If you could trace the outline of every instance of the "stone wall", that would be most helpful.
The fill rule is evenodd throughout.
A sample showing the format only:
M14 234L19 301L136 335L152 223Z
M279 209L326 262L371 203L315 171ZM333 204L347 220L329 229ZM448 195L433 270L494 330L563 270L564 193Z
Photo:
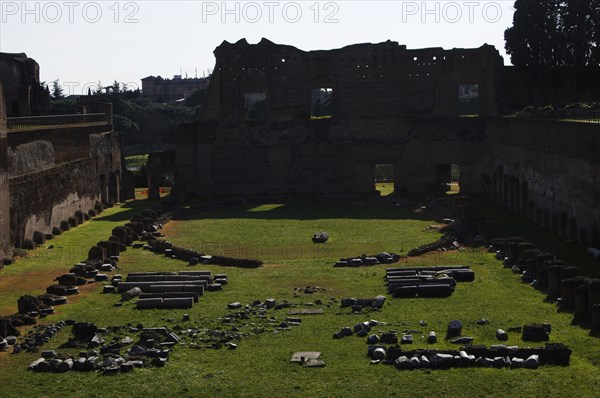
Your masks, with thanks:
M439 182L438 166L456 164L465 170L463 184L468 189L479 190L479 175L472 172L480 168L483 155L485 116L498 113L497 93L502 60L495 48L485 45L477 49L444 50L440 48L411 50L394 42L354 45L335 50L306 52L290 46L278 45L264 39L252 46L243 39L233 45L225 41L215 50L216 64L197 122L180 126L177 133L175 193L207 195L251 195L295 193L374 193L374 169L376 164L393 164L396 171L396 186L410 190L422 190ZM459 118L459 85L477 84L479 88L478 109L479 118ZM332 89L332 119L311 118L311 94L321 88ZM248 120L244 106L245 96L260 92L266 96L266 115L263 120Z
M81 99L80 108L83 114L39 117L34 115L44 114L49 110L48 94L39 81L39 65L24 54L12 54L0 53L0 260L12 257L12 246L30 248L33 241L43 241L49 235L79 224L88 216L88 212L98 206L98 202L105 204L120 202L121 157L120 142L114 132L112 124L112 104L100 102L95 98Z
M599 99L600 84L592 69L587 69L578 76L571 76L569 70L537 72L504 67L497 51L490 45L475 49L444 50L439 48L411 50L394 42L354 45L335 50L305 52L291 46L277 45L264 39L254 46L242 40L234 44L223 42L215 51L216 63L206 97L196 122L182 125L178 128L175 164L175 194L237 195L245 196L288 193L367 194L374 192L374 167L379 164L393 165L396 191L438 190L450 177L452 164L460 169L460 187L462 192L483 192L567 237L598 246L600 218L600 138L597 124L497 118L504 111L532 103ZM478 84L478 117L460 117L459 86ZM313 118L311 112L311 93L318 88L332 89L331 118ZM257 94L266 100L266 108L261 118L249 119L245 105L248 94Z
M87 110L102 111L106 117L95 117L94 122L86 121L85 115L60 117L71 118L64 127L57 127L59 119L33 118L22 125L7 131L5 118L0 139L1 160L0 179L2 186L0 194L0 207L2 218L0 222L0 234L3 246L9 248L0 253L10 257L10 247L30 247L35 234L38 241L60 229L80 224L97 202L105 204L120 202L121 153L119 139L113 132L110 104L86 104ZM13 122L21 119L8 119Z
M243 122L243 94L263 91L267 96L269 119L296 118L305 119L310 116L310 101L311 89L332 88L334 93L334 114L340 117L349 115L359 118L389 117L404 114L423 114L431 116L455 116L459 113L458 96L459 86L465 84L479 84L480 115L497 115L496 95L503 62L498 52L493 46L485 45L476 49L461 49L445 50L441 48L416 49L412 50L391 41L375 44L357 44L334 50L306 52L291 46L277 45L263 38L257 45L250 45L243 39L234 44L223 42L215 51L216 61L215 72L209 85L207 101L211 106L199 116L203 120L215 118L215 102L218 102L218 117ZM218 85L218 92L212 86Z
M37 128L29 130L16 130L9 133L7 142L13 154L18 153L22 145L34 146L48 146L40 142L49 143L53 148L55 164L61 164L67 162L76 160L90 156L91 135L103 134L112 130L112 125L105 125L77 126L76 125L69 127L59 127ZM46 158L48 157L47 151L43 152L31 147L36 154L24 154L24 156ZM12 169L11 164L8 169Z
M253 196L293 193L352 194L370 194L375 192L374 173L376 164L393 164L396 188L400 190L421 191L431 188L440 181L436 166L455 164L461 166L461 187L478 193L483 153L485 124L477 118L440 118L423 120L411 118L391 118L368 121L361 119L315 120L305 123L292 121L271 126L269 130L247 128L230 131L204 122L182 126L179 131L176 164L176 191L206 196L246 195ZM199 127L211 132L200 137L196 132Z
M10 178L9 182L11 203L10 214L12 242L16 247L20 247L26 239L31 239L36 231L46 234L51 234L54 227L59 227L62 221L67 221L79 210L86 213L93 208L99 197L100 188L93 159L85 159L79 161L71 162L47 169Z
M13 175L9 180L10 204L10 219L11 241L14 246L21 247L26 239L32 239L34 233L51 234L54 228L74 217L77 212L87 214L89 210L94 209L97 201L106 204L120 202L120 181L121 159L118 141L112 132L90 135L88 131L86 152L82 153L72 150L68 151L71 156L78 153L79 158L46 167L39 167L35 170ZM82 135L82 131L76 131L76 138ZM34 156L36 152L31 151L29 156Z
M49 141L43 140L37 140L25 143L12 147L8 146L8 163L10 167L10 174L15 175L21 175L27 173L52 167L56 164L56 156L54 147Z
M3 258L12 258L12 249L10 243L10 221L9 214L10 202L8 186L8 175L6 171L8 162L7 145L6 111L2 84L0 82L0 261L3 261ZM0 269L2 265L0 262Z
M9 117L17 117L46 114L50 111L49 100L49 94L44 87L40 84L39 73L39 66L37 62L29 57L24 53L17 53L13 54L0 52L0 84L4 86L5 105L6 115Z
M593 123L583 123L511 118L501 118L490 121L487 129L488 145L483 186L486 193L505 205L530 217L540 224L568 238L576 239L585 244L599 246L600 242L599 230L600 222L600 138L598 125Z

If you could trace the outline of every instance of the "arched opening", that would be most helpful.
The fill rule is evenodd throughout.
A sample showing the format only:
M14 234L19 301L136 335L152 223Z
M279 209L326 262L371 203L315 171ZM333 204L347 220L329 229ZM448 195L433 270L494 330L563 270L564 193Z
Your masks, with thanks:
M394 193L395 188L394 181L394 164L376 164L374 168L374 177L375 189L379 192L380 196L388 196Z
M311 119L324 119L333 117L333 88L324 87L311 90L311 104L310 115Z
M267 119L267 96L265 92L248 92L244 94L244 115L246 121L262 121Z
M459 116L478 116L480 112L479 109L479 84L463 84L459 86L458 92L459 106Z
M435 180L436 190L439 190L439 193L452 194L458 194L460 191L460 166L456 164L437 164L435 171Z

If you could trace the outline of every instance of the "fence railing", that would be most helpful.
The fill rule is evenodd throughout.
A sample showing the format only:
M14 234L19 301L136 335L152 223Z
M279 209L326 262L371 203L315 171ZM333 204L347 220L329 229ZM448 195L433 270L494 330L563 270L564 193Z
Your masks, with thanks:
M7 118L7 128L9 131L28 130L41 129L45 128L84 125L108 125L111 123L110 118L107 114L101 113L95 113L91 114L56 115L24 117L13 117Z

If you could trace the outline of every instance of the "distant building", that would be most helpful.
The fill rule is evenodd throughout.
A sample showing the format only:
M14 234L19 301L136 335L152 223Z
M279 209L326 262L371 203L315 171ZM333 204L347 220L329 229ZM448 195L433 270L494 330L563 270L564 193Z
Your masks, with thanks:
M142 97L148 98L157 103L168 103L175 102L186 99L192 95L196 90L206 90L210 78L182 78L181 75L176 75L171 79L166 79L159 76L149 76L142 79Z
M40 84L39 71L39 65L34 59L30 58L24 53L0 53L0 82L4 89L4 93L6 104L7 117L32 116L47 114L49 110L49 94L45 87Z

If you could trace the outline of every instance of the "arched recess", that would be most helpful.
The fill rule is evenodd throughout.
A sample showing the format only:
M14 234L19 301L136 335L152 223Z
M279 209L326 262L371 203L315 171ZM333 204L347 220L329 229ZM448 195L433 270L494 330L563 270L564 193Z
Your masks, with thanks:
M309 81L308 105L308 115L311 119L330 118L334 117L337 112L339 101L339 94L337 90L337 84L335 79L329 74L321 74L312 77Z
M269 91L270 85L267 77L264 71L260 69L247 69L242 75L240 86L240 92L241 114L246 122L260 122L264 121L269 117L270 109L270 101L271 95Z

